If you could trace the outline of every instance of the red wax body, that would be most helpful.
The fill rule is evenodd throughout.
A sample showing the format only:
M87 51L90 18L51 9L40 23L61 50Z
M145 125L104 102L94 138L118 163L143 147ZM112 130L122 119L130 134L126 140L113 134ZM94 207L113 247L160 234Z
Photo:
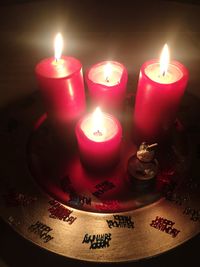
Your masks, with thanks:
M104 113L114 124L116 130L112 137L106 140L99 142L90 139L85 133L81 126L84 120L87 119L87 116L83 118L77 123L76 128L76 136L78 144L81 161L83 162L85 166L94 170L103 171L108 169L112 167L119 161L122 135L122 128L118 120L112 116Z
M89 94L93 107L100 106L103 110L110 111L120 109L123 103L125 96L128 76L127 69L121 64L117 62L113 61L108 61L112 65L112 71L110 75L111 76L110 81L106 83L104 77L103 73L103 69L108 62L107 60L94 65L87 71L85 76Z
M186 68L180 63L176 61L170 62L171 68L177 69L177 72L181 73L180 77L175 81L167 83L160 83L152 79L147 75L145 71L147 67L153 64L158 63L158 60L152 60L143 64L141 68L140 72L135 104L134 115L135 134L138 141L145 141L150 142L155 141L159 141L160 138L164 137L169 130L175 120L177 111L182 97L184 93L188 80L188 72Z
M85 95L83 79L82 70L82 66L79 60L72 57L66 57L64 56L56 62L54 58L49 58L45 59L38 63L35 70L40 89L41 89L43 97L45 103L48 116L52 120L57 124L63 124L74 123L80 116L84 112L85 108Z

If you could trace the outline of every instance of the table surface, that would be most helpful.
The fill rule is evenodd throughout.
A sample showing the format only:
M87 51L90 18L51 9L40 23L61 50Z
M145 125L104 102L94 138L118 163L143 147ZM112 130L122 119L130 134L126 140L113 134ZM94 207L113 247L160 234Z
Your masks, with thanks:
M37 86L34 75L34 67L39 60L53 54L53 39L56 32L61 31L65 40L64 54L72 55L80 59L85 70L94 63L107 59L117 60L127 66L129 74L129 80L134 86L133 91L136 90L139 69L142 63L149 59L158 57L165 41L170 45L171 57L182 62L188 67L190 74L190 79L188 87L188 93L200 98L200 80L199 76L200 56L200 19L200 5L194 0L192 5L181 1L122 1L113 0L105 1L94 1L90 0L68 1L3 1L0 5L0 28L1 40L0 44L1 64L0 86L1 84L0 109L24 97L37 90ZM96 266L97 264L86 263L69 260L39 248L22 238L7 225L0 220L0 266L56 266L70 266L74 264L81 266ZM195 238L175 249L162 255L148 260L135 263L123 264L123 266L159 266L169 266L176 263L185 266L196 262L198 258L197 248L200 244L200 237Z

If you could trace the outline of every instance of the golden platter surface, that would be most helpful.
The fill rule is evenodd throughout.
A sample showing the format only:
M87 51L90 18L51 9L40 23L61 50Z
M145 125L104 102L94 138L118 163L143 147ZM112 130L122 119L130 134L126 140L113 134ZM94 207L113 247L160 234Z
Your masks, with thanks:
M0 216L16 230L22 236L41 247L67 257L82 260L98 262L120 262L137 260L154 256L169 250L188 240L200 232L200 205L199 182L196 174L200 160L196 150L199 132L189 132L188 137L187 152L179 150L179 136L175 141L174 150L175 160L174 168L169 168L160 173L155 189L138 192L128 184L125 168L121 168L108 177L101 177L96 180L84 175L80 162L75 155L75 165L70 161L60 173L56 167L59 162L59 150L53 149L54 140L45 119L37 92L27 99L6 110L1 115L0 135L1 139L0 200ZM39 126L33 129L40 118ZM132 153L136 150L132 146Z

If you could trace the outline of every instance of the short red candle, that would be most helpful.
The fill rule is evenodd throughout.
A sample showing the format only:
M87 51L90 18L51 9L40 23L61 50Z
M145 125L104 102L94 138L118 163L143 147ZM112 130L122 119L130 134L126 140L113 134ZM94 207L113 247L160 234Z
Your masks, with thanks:
M118 161L120 157L120 150L122 135L122 128L118 120L113 116L106 113L101 113L101 115L96 114L100 112L97 107L95 113L87 115L80 120L77 124L76 129L76 134L80 155L82 162L88 167L97 170L101 170L103 171L115 165ZM98 117L101 116L101 119Z
M58 124L69 123L76 121L85 110L85 95L83 79L82 70L82 66L79 60L72 57L68 57L64 56L58 58L54 57L45 59L38 63L35 70L40 89L41 89L43 97L45 103L48 116L49 117Z
M184 93L188 80L188 72L186 68L180 63L176 61L173 61L169 63L167 72L163 78L162 74L160 77L160 64L159 60L152 60L144 63L141 68L140 72L135 104L134 115L134 121L136 138L140 141L148 141L146 142L158 141L164 137L171 127L175 120L177 111L182 97Z
M123 103L125 96L126 92L126 88L128 76L127 69L122 64L115 61L104 61L99 63L92 66L86 73L86 81L89 93L93 106L101 106L104 110L109 111L120 109Z

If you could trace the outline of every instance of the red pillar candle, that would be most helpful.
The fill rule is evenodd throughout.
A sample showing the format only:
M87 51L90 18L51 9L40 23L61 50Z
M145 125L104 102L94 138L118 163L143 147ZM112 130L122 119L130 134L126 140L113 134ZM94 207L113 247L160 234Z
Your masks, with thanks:
M76 129L76 134L80 155L82 161L87 167L98 170L104 170L109 168L115 165L118 161L120 157L120 148L122 136L122 129L120 124L118 120L114 117L106 113L101 112L100 108L97 108L94 113L87 115L80 120L77 124Z
M120 109L122 105L125 97L127 81L128 77L127 70L123 65L117 62L113 61L104 61L99 63L92 66L86 73L86 81L89 93L93 106L101 106L105 110L115 110Z
M182 64L176 61L169 62L169 53L167 45L165 45L161 55L160 62L157 60L146 61L142 66L140 72L135 104L134 115L134 121L136 138L140 141L145 141L149 142L156 141L165 136L171 127L176 117L176 115L180 102L185 90L188 80L188 71Z
M62 37L59 33L55 39L55 57L45 59L38 63L35 70L40 89L41 89L43 97L45 103L48 116L54 123L59 124L66 124L75 122L85 110L85 95L83 79L82 70L82 66L79 60L72 57L61 56L62 50Z

